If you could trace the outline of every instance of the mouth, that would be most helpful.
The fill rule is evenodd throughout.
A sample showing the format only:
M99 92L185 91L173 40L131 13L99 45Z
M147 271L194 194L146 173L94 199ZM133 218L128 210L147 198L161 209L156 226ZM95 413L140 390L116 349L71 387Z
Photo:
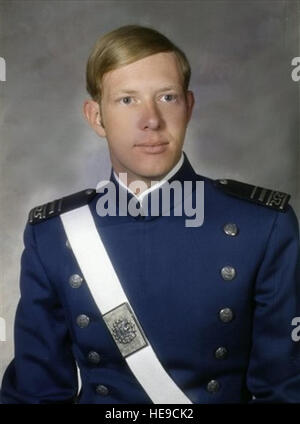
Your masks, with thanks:
M163 153L167 148L168 142L147 142L143 143L137 144L134 146L136 147L140 150L145 153L156 154Z

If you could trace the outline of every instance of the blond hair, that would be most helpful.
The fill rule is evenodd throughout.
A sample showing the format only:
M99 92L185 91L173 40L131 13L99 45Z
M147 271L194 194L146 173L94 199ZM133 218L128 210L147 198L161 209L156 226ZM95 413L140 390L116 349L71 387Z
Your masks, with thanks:
M152 28L135 25L127 25L112 31L99 38L96 42L89 56L86 69L86 88L92 99L100 103L101 97L101 84L104 74L108 72L146 57L157 53L166 52L173 52L177 59L183 78L183 87L186 92L188 89L191 73L190 65L185 54L165 36Z

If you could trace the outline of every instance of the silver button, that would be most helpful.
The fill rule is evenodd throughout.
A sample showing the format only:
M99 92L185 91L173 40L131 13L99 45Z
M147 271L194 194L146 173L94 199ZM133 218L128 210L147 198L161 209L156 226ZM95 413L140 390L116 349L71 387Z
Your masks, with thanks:
M212 380L208 382L207 387L207 391L211 393L214 393L218 391L220 387L220 385L218 381L216 380Z
M217 348L215 352L215 358L218 359L226 359L228 355L228 352L226 348L222 346L218 348Z
M65 245L66 243L66 247L70 249L72 249L68 239L67 238Z
M94 351L90 351L88 354L88 358L89 362L95 365L100 363L100 357L99 353L98 353Z
M93 193L93 189L88 189L84 192L88 195L89 195Z
M77 274L73 274L69 279L69 283L72 288L79 288L81 286L83 279L82 277Z
M228 181L225 179L221 179L220 178L219 183L224 185L228 184Z
M84 328L88 326L90 321L90 318L87 316L83 314L82 314L78 316L76 320L77 325L81 328Z
M100 384L96 386L96 390L97 394L101 395L105 395L104 396L108 394L109 392L108 388L105 386L101 384Z
M223 229L226 235L232 236L236 236L237 235L239 230L238 229L237 225L233 223L228 223L224 225Z
M224 308L219 311L219 317L222 322L227 323L232 321L234 317L234 315L233 311L229 308Z
M221 275L224 280L232 280L234 279L236 275L236 271L234 267L228 265L228 266L223 267L221 270Z

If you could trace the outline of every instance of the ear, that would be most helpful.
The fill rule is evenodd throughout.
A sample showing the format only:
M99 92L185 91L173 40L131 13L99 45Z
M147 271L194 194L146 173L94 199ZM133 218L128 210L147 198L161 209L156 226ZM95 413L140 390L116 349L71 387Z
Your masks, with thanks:
M190 90L189 89L186 93L187 111L187 122L189 122L190 118L191 118L194 105L195 101L193 92Z
M100 137L106 137L106 133L104 127L102 123L102 119L99 104L95 101L91 99L89 99L84 101L83 106L83 113L85 117L89 124Z

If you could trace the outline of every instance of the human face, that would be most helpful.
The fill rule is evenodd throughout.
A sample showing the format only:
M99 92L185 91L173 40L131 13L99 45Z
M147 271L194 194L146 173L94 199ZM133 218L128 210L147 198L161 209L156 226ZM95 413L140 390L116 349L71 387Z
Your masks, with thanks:
M127 172L127 181L142 180L148 184L152 180L159 180L171 170L180 159L187 125L191 115L194 100L192 92L185 93L183 87L183 78L175 55L171 51L152 55L130 64L104 74L102 81L102 92L101 107L99 111L104 128L98 134L107 138L112 165L116 173Z

